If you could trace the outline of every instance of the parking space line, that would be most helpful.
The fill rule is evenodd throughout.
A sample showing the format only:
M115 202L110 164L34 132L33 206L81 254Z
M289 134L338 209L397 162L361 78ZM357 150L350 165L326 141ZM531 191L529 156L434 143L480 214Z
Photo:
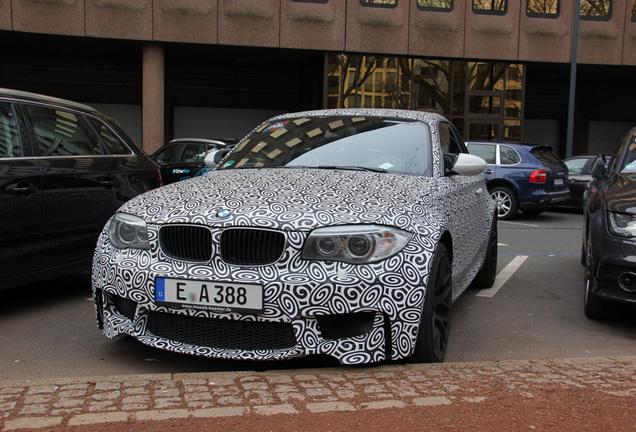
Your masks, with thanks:
M485 289L480 290L476 295L480 297L486 297L490 298L494 297L499 290L525 261L529 257L525 255L518 255L502 270L498 273L494 284L491 288Z

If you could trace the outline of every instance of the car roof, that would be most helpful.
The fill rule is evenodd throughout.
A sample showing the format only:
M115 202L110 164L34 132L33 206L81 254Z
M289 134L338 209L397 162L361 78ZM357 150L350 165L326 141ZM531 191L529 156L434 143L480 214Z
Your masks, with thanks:
M45 95L34 93L18 90L4 88L0 88L0 97L7 99L10 99L18 101L37 102L53 105L60 107L69 108L86 112L97 113L96 109L87 105L68 100Z
M432 124L446 119L443 115L436 113L424 111L402 110L398 109L348 108L342 109L328 109L289 113L276 116L270 119L271 122L280 119L284 119L304 117L342 116L364 116L385 117L402 118L421 121L427 123Z
M553 150L551 146L542 144L517 143L513 142L493 141L466 141L466 145L475 144L501 145L505 145L513 147L520 147L529 150L536 148L543 148L548 149L551 151Z
M223 140L200 138L177 138L170 140L169 144L193 143L204 144L222 145L224 146L228 144Z

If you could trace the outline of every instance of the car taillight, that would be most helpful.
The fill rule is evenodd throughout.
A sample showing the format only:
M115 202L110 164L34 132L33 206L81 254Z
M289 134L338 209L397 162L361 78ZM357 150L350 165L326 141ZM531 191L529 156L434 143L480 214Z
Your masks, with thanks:
M535 183L545 183L547 179L547 174L546 170L541 169L543 170L536 170L530 175L529 180L530 182Z

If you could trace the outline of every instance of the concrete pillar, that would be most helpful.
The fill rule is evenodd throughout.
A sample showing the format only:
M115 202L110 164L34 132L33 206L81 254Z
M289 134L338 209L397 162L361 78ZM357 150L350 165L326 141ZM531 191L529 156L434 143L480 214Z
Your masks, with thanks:
M164 47L162 43L152 42L145 42L143 46L142 111L142 145L147 154L151 154L164 144Z

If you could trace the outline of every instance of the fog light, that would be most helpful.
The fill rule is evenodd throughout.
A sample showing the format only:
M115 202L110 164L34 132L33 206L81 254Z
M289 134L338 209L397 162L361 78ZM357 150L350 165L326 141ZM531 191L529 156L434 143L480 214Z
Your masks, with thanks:
M636 274L631 272L627 272L619 275L618 281L619 285L623 290L631 293L636 292Z

